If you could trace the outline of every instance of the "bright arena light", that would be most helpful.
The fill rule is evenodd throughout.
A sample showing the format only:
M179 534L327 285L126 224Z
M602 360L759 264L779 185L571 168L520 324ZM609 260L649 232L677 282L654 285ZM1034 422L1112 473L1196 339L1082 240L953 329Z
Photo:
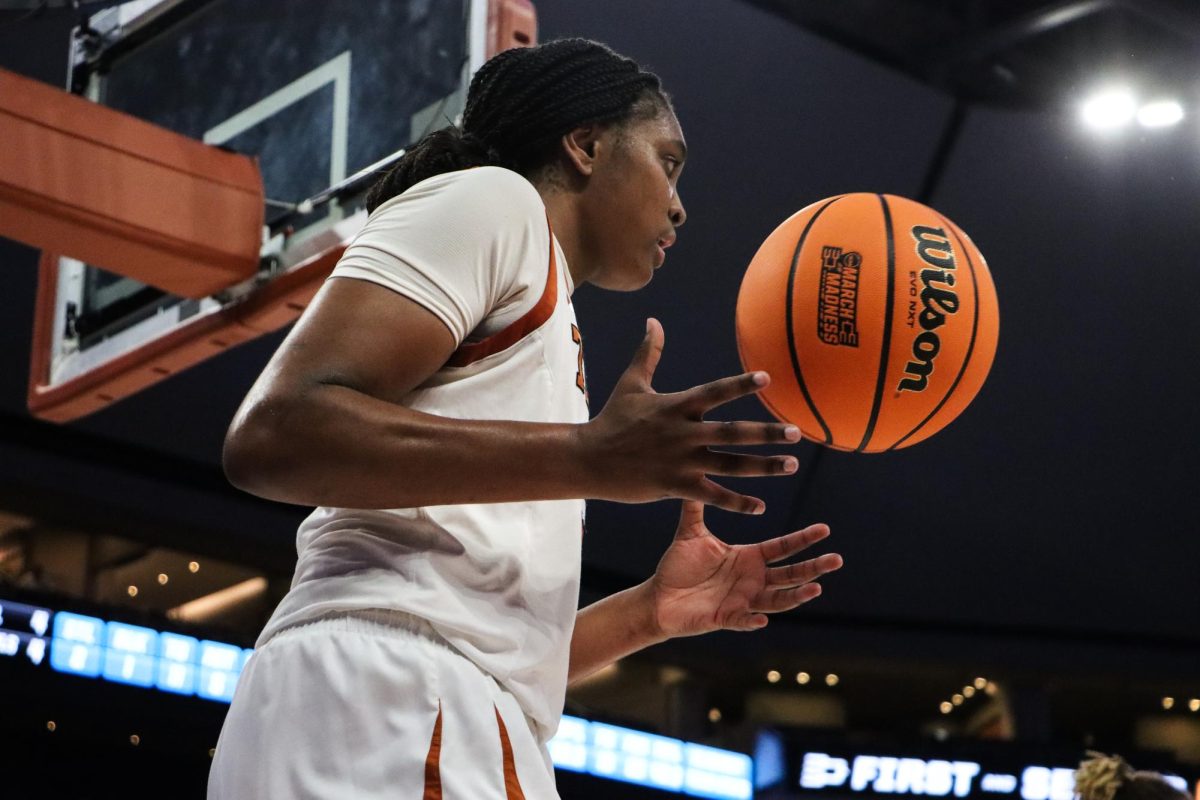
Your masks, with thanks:
M1167 127L1178 123L1184 118L1184 110L1181 104L1172 100L1160 100L1147 103L1140 108L1137 113L1137 120L1142 126L1150 128Z
M1085 124L1098 130L1110 130L1126 125L1132 121L1137 111L1137 105L1132 91L1122 88L1099 91L1084 102L1081 108L1081 116Z

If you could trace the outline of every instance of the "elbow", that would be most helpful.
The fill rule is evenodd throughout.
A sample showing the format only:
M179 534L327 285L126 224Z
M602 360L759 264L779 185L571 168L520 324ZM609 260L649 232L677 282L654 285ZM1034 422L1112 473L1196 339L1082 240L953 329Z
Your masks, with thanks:
M261 494L260 484L263 471L262 466L261 448L255 445L252 440L259 438L244 425L234 424L228 432L225 438L222 450L222 467L226 478L231 485L243 491L253 494Z
M281 499L278 490L280 465L287 462L287 455L281 451L288 437L278 430L279 425L266 414L243 409L235 418L225 437L222 450L222 465L225 476L231 485L245 492L269 499Z

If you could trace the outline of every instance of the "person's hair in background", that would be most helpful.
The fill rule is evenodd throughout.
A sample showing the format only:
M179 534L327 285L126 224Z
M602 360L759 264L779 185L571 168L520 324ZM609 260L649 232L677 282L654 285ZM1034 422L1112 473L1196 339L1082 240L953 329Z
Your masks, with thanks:
M365 203L369 212L422 180L443 173L479 166L502 166L532 179L536 171L552 162L561 135L589 124L613 124L639 118L651 118L671 105L657 76L599 43L576 38L557 40L533 47L508 49L492 58L477 71L470 84L461 127L448 126L421 138L368 192Z
M1075 791L1079 800L1190 800L1189 796L1167 782L1160 774L1146 771L1136 771L1120 756L1088 751L1088 756L1077 769L1075 779Z

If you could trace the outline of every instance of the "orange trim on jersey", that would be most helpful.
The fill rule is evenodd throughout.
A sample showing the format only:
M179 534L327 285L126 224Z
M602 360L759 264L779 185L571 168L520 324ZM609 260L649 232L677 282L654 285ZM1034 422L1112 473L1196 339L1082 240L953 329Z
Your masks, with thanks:
M498 709L494 706L495 714L498 726L502 751L506 798L506 800L525 800L525 796L520 785L515 765L515 760L510 740L505 725Z
M423 796L423 800L442 800L442 784L440 776L440 756L442 725L442 708L439 700L439 709L432 735L429 749L425 763L425 782Z
M477 342L461 345L451 356L446 364L451 367L463 367L511 347L523 338L540 327L548 320L555 310L557 298L557 268L552 227L547 218L547 223L550 234L548 277L544 290L538 302L521 317L500 331Z

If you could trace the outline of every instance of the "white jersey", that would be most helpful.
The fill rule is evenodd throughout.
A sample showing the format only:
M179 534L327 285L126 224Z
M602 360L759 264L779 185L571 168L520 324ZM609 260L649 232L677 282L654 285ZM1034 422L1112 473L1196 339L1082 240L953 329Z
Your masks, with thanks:
M404 611L428 620L437 633L515 695L545 740L555 732L565 696L569 649L578 602L583 500L561 500L370 510L319 507L300 526L297 537L298 561L292 585L259 638L260 646L279 630L336 612L378 608ZM449 362L402 401L409 408L446 417L578 424L588 419L581 340L570 298L573 287L562 250L552 234L542 200L532 185L517 173L491 166L434 176L376 208L330 277L373 281L421 304L444 322L460 345Z

